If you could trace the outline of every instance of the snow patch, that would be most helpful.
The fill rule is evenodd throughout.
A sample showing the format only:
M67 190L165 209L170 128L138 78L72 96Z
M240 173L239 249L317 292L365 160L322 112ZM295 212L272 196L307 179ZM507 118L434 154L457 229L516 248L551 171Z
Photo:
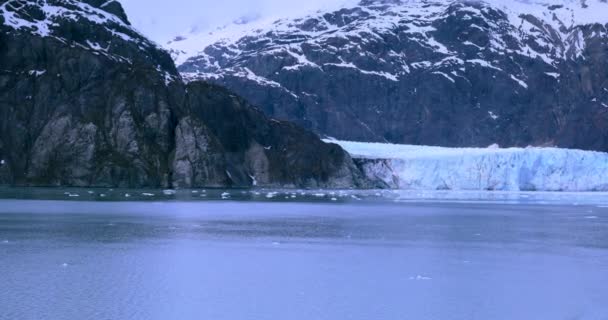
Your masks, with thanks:
M32 76L38 77L44 75L46 72L46 70L31 70L27 73L31 76Z
M521 86L526 89L528 89L528 84L525 82L519 79L512 75L510 75L510 78L515 81Z
M450 81L450 82L455 83L456 81L451 77L445 73L444 72L436 71L431 73L435 74L440 75L444 77Z
M343 63L327 63L323 65L326 66L332 66L344 68L348 68L353 69L361 73L371 75L382 77L392 81L398 82L399 80L398 76L385 72L370 71L364 70L351 63L341 62Z

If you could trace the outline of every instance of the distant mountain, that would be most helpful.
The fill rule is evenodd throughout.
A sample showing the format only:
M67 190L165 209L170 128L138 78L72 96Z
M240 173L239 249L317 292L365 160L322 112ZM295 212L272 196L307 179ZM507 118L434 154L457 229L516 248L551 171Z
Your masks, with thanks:
M340 139L448 146L487 146L493 144L504 146L555 146L608 151L608 4L602 0L517 1L513 0L460 1L454 0L365 0L336 10L320 12L300 18L229 26L207 37L188 37L169 44L182 76L188 80L200 79L226 86L262 108L265 113L278 119L291 120L322 135Z
M257 109L226 89L204 83L192 82L186 85L177 71L170 55L132 28L123 9L117 1L87 0L0 0L0 185L158 187L242 187L253 186L352 187L365 183L347 153L336 145L323 143L317 136L290 123L268 119Z

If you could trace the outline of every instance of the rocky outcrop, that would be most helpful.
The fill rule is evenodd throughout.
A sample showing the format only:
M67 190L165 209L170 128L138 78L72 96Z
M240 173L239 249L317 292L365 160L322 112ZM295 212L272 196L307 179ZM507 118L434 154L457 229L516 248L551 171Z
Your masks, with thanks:
M205 79L228 87L261 107L269 116L293 121L320 134L340 139L459 147L468 146L553 146L608 151L608 17L595 13L608 12L608 3L600 0L576 1L558 1L549 5L537 1L383 0L366 1L331 12L321 12L298 19L281 20L269 25L252 25L251 31L238 38L227 38L200 49L178 68L188 79ZM192 47L198 39L184 35L185 40L169 44L183 61L186 48Z
M202 83L184 84L169 55L132 28L117 1L38 0L34 1L11 0L0 3L0 185L157 187L247 187L256 184L264 186L350 187L365 183L349 156L339 146L322 143L315 135L288 123L270 120L242 99L224 89Z
M319 186L319 181L325 181L320 185L328 187L348 186L359 180L358 173L350 158L339 146L322 142L313 134L289 122L274 120L268 121L265 115L242 99L224 88L201 82L191 82L187 88L189 109L196 118L204 120L211 133L216 137L224 148L224 154L229 164L244 164L228 172L231 177L239 182L243 180L260 185Z

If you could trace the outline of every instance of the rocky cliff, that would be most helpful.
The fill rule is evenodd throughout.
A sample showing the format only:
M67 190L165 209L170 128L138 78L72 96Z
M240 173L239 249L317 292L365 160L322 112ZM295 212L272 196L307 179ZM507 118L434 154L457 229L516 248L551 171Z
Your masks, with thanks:
M459 0L365 0L335 11L321 12L299 18L251 25L248 31L231 32L230 27L217 31L215 43L205 43L207 35L184 35L169 45L180 64L179 69L187 79L205 79L228 87L261 107L270 116L294 121L323 135L339 139L447 146L553 146L608 151L608 4L602 0L517 1L510 0L463 1Z
M266 118L260 111L229 91L212 85L194 82L185 85L168 54L132 28L120 4L116 1L36 0L32 1L0 0L0 184L11 185L158 187L244 187L253 186L351 187L364 183L349 156L339 146L323 143L315 135L289 123Z

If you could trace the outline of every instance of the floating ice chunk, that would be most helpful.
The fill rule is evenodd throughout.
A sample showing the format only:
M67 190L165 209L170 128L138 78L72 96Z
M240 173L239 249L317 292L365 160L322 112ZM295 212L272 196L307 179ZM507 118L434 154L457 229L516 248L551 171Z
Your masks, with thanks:
M154 196L156 194L150 193L142 193L143 196L150 197Z
M168 196L170 195L174 195L176 194L176 190L168 189L167 190L163 190L163 194Z
M0 165L4 165L5 164L5 160L0 160Z
M231 197L230 193L226 192L225 192L221 194L221 198L224 199L229 199Z
M276 197L278 193L276 192L270 192L266 194L266 198L272 198Z
M410 277L409 280L421 281L425 281L432 280L432 278L431 277L421 276L422 275L418 275L414 277Z
M41 76L46 73L46 70L31 70L27 73L31 76L33 76L37 77Z

